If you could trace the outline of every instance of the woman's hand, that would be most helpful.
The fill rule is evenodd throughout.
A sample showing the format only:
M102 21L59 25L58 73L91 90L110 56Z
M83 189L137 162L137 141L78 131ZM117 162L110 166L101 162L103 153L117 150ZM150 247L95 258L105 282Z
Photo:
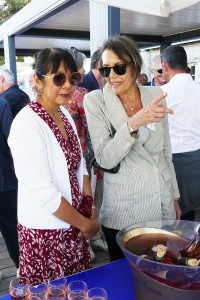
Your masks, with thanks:
M80 237L86 238L84 239L88 240L96 234L99 230L99 225L97 220L92 213L91 219L87 219L82 230L81 229L81 233L80 231L78 235Z
M173 114L173 111L172 110L165 107L161 104L158 103L167 96L167 93L164 93L148 104L129 119L128 124L129 126L135 130L138 130L140 126L145 125L150 123L159 122L164 118L165 114L165 113L172 114Z

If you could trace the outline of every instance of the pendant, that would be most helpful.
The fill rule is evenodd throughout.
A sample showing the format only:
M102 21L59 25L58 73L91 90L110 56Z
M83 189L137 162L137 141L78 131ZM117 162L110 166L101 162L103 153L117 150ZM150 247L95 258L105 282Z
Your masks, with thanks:
M135 108L131 108L132 112L134 109Z

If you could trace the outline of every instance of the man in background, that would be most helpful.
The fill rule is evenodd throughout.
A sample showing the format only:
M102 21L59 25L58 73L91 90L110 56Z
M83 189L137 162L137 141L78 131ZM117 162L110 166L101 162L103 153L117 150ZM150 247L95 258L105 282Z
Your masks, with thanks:
M105 81L103 77L101 75L98 69L100 67L101 53L101 49L99 49L95 51L91 57L90 69L91 69L88 73L83 75L83 80L81 84L79 84L79 87L83 87L87 89L90 92L97 89L102 89L105 83Z
M19 88L19 86L14 84L14 75L10 70L6 69L0 69L0 93L4 99L6 99L10 106L11 111L14 118L21 109L30 102L29 96L23 91Z
M167 93L166 102L167 100L167 107L174 111L174 115L169 115L168 119L169 123L169 128L173 157L173 161L176 173L178 185L180 193L180 206L182 211L182 215L181 219L186 220L195 220L195 209L200 206L200 125L200 85L193 80L191 75L187 73L187 56L183 47L177 45L173 45L164 49L161 55L162 66L164 75L168 83L162 86L163 91Z
M148 78L146 74L145 73L141 73L138 78L138 83L142 85L146 85L144 84L148 83Z
M8 102L0 96L0 230L4 238L10 257L14 261L16 268L19 268L19 249L18 245L17 222L17 178L16 178L12 159L9 148L7 143L7 139L9 134L13 118L10 109ZM0 276L1 279L1 273Z
M152 81L149 82L143 85L152 86L161 86L167 83L167 82L164 76L162 68L160 56L158 55L157 55L153 58L151 66L152 64L151 72L154 77L153 77Z

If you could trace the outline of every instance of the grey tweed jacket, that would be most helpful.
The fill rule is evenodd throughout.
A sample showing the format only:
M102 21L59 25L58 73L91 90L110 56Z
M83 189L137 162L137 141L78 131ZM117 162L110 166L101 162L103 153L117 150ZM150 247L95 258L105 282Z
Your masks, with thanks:
M119 172L115 174L104 173L104 182L103 201L100 213L99 220L101 224L107 227L119 230L129 225L142 221L150 220L175 219L176 215L174 207L174 199L179 198L179 193L172 160L171 148L169 136L167 114L161 123L156 123L156 131L154 132L143 125L139 130L139 138L131 137L128 130L127 123L129 118L118 96L114 94L110 87L106 85L103 90L97 90L85 95L84 104L88 125L96 159L101 166L107 168L111 168L121 162L121 166ZM143 107L162 93L162 89L155 87L139 86ZM116 134L112 138L110 122L116 130Z

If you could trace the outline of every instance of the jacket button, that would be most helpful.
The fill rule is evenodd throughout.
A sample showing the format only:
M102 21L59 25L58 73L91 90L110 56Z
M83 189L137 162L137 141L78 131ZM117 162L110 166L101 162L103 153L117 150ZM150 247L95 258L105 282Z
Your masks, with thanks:
M137 171L137 169L135 168L133 168L133 172L136 173Z
M155 171L156 173L158 169L155 165L153 168L154 173Z
M130 147L130 143L128 142L127 142L124 147L124 150L126 150Z

